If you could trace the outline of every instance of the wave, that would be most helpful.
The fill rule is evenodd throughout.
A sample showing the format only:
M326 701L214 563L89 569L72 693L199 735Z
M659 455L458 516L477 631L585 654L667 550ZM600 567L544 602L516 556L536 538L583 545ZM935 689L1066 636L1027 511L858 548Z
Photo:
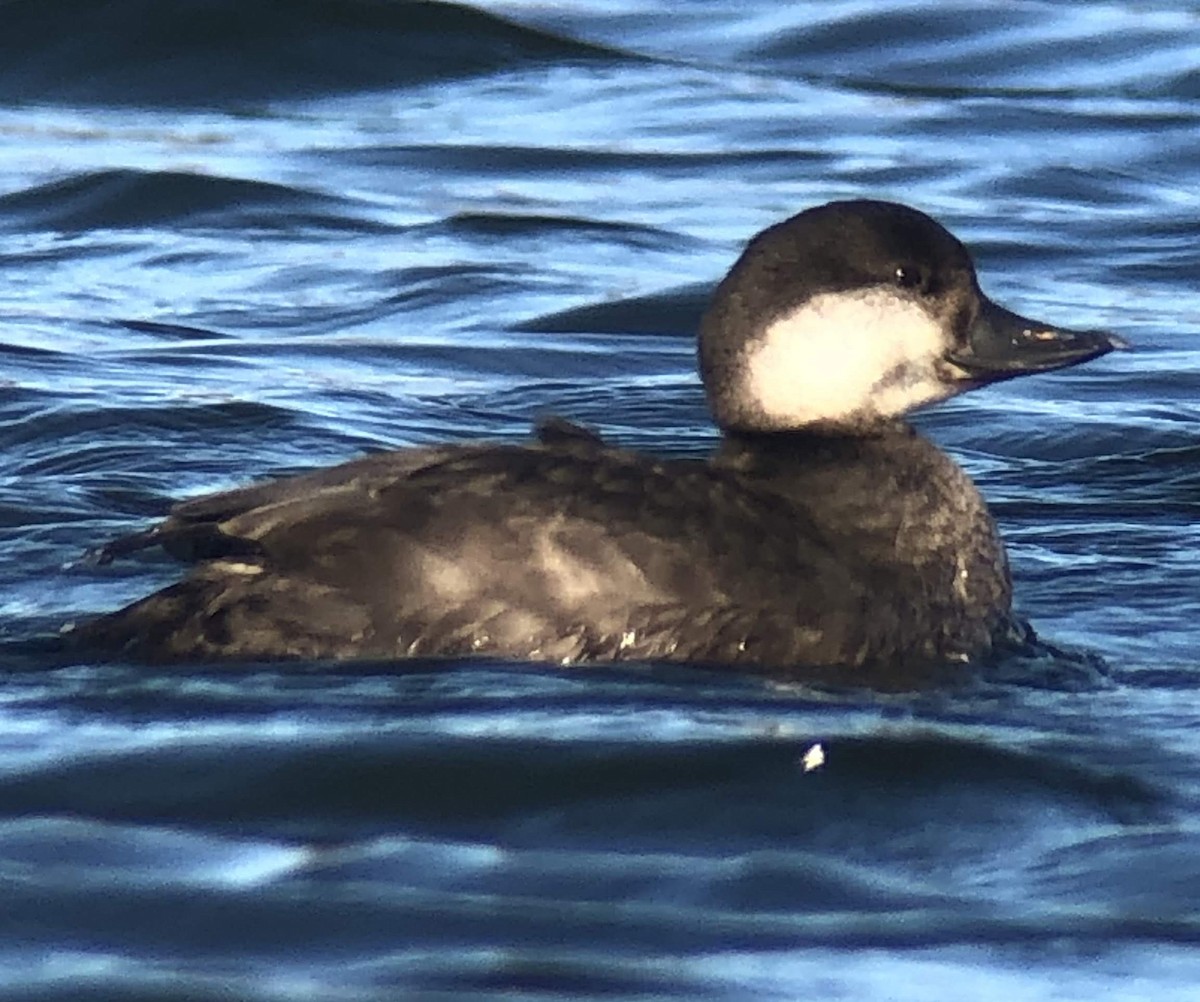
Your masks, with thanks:
M1195 21L1164 13L1157 17L1135 8L1106 7L1102 11L1088 4L1055 5L951 2L942 4L874 5L840 5L847 13L811 18L802 13L762 37L741 56L759 65L815 78L825 77L878 93L959 97L1004 93L1012 95L1165 92L1168 96L1189 97L1188 75L1177 76L1172 72L1195 46Z
M9 0L3 6L5 31L0 35L0 101L29 103L106 104L158 107L220 107L396 87L544 63L628 59L624 53L525 26L467 6L443 2L382 2L374 0L123 0L99 4L87 0Z
M38 229L70 232L189 224L238 228L322 228L351 229L376 228L380 225L352 214L348 200L278 184L177 171L146 171L131 169L113 169L79 174L0 197L0 227L7 225L24 230Z
M202 830L222 830L232 822L260 837L292 836L318 842L377 837L402 829L426 838L460 836L466 827L495 839L530 817L553 815L550 844L566 839L601 848L618 834L626 846L655 851L729 852L786 844L796 849L820 850L834 834L871 847L872 833L898 826L968 829L1002 840L992 828L996 802L1052 811L1096 823L1123 825L1160 821L1167 811L1162 793L1137 773L1072 763L1055 754L929 733L830 736L822 740L829 762L810 776L802 762L810 741L718 740L661 744L643 741L564 742L556 740L436 736L429 734L344 735L334 728L326 734L265 741L244 736L235 750L227 732L215 739L46 764L0 776L0 820L60 813L114 822L186 823ZM752 821L731 808L747 797L758 805ZM221 767L233 754L242 765L235 774ZM714 801L728 798L727 811L712 813ZM533 845L542 839L526 830Z
M694 336L713 288L707 282L682 286L656 293L606 302L585 304L528 319L513 326L511 330L526 333L654 334L684 337Z

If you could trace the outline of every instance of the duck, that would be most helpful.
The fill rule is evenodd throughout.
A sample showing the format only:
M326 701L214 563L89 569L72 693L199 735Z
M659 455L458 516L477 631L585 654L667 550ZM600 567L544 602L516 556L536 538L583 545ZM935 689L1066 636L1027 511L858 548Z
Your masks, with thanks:
M932 217L903 204L858 198L811 207L755 235L716 288L698 326L698 368L719 441L706 457L666 458L621 447L566 419L543 420L528 441L438 444L377 453L326 468L181 501L156 526L109 542L96 554L102 564L153 546L191 566L180 581L71 629L77 642L105 657L152 663L446 659L476 658L562 666L601 662L677 662L787 676L888 677L981 663L1032 634L1013 610L1012 580L1003 541L984 499L963 468L909 422L911 412L993 383L1083 363L1127 345L1114 333L1064 328L1011 313L983 294L968 249Z

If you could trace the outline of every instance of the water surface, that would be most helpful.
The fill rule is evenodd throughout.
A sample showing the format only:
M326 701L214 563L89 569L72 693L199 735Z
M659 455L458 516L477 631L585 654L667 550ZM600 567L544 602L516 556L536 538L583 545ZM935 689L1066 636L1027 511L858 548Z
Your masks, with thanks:
M621 3L443 3L8 0L0 9L0 620L8 672L0 696L0 999L766 998L1191 999L1200 980L1200 774L1196 703L1200 357L1200 9L1190 3ZM696 454L714 441L693 368L692 332L705 295L753 232L809 205L840 197L896 198L936 215L975 249L985 289L1011 308L1068 325L1118 330L1137 350L952 401L919 421L979 480L1009 541L1020 607L1048 640L1097 660L1013 664L989 680L917 695L817 691L661 666L563 672L487 663L166 670L54 662L23 642L173 580L164 558L98 569L80 558L97 541L141 526L176 498L390 447L455 438L520 438L539 414L563 413L637 448ZM818 743L827 761L806 772L803 758Z

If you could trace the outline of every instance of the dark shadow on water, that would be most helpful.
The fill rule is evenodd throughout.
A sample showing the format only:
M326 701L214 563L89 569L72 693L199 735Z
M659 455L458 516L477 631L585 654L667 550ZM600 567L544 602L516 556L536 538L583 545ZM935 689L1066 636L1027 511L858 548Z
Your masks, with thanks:
M158 107L243 108L266 102L421 84L533 65L570 62L611 64L640 57L529 27L468 6L442 2L374 2L370 0L206 0L117 0L101 4L86 0L9 0L3 6L4 31L0 36L0 101Z

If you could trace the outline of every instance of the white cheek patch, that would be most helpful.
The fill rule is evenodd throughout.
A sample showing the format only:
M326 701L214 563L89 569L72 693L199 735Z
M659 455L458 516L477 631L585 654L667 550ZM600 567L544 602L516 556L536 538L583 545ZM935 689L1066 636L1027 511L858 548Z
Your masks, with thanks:
M757 402L762 415L772 426L794 428L813 423L845 421L863 417L897 417L923 404L943 399L956 391L939 378L938 362L947 344L941 325L918 302L881 287L858 292L820 294L772 323L761 336L749 345L745 360L746 392Z

